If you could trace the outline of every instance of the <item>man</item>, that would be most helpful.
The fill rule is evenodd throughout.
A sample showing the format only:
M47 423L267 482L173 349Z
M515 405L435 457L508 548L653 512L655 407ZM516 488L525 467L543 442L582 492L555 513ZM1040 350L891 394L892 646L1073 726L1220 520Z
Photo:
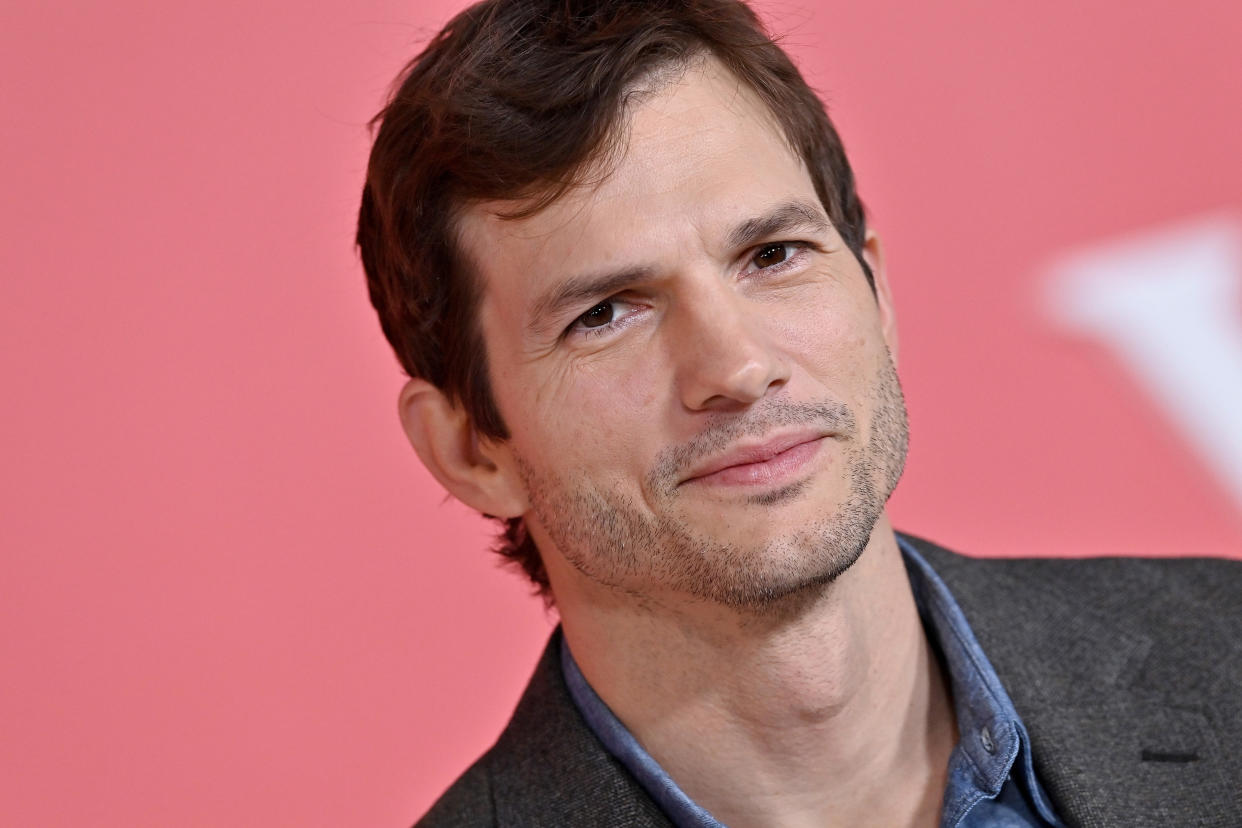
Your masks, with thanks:
M381 325L411 377L400 397L402 423L420 458L451 494L505 524L502 549L555 605L562 620L505 734L427 814L421 825L1242 825L1238 679L1242 678L1242 579L1236 566L1216 561L973 561L894 532L883 509L903 470L907 422L895 366L898 335L879 238L868 230L841 144L820 103L748 9L734 0L490 1L463 12L412 62L381 118L360 214L359 243Z

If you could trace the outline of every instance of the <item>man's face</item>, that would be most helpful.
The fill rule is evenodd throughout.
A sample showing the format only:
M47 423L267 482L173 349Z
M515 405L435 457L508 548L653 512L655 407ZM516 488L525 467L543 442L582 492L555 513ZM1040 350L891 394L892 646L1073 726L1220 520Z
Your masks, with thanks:
M483 281L479 315L495 397L512 437L497 449L527 507L525 519L552 572L558 555L593 582L648 596L678 595L751 608L832 580L858 557L902 470L906 446L905 410L889 351L893 325L885 288L877 301L855 257L828 221L808 173L758 99L712 61L702 61L633 106L620 154L595 177L528 219L506 220L494 214L513 205L476 205L462 219L461 238Z

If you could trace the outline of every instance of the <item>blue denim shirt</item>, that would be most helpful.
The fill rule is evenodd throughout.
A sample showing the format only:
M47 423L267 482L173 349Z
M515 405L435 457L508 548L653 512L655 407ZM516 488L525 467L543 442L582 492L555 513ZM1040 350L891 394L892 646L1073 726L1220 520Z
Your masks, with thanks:
M949 589L918 552L899 538L899 543L925 631L941 655L950 680L960 739L949 758L949 777L942 804L941 828L1019 828L1062 825L1034 772L1029 739L1018 715ZM586 682L562 636L561 664L570 694L586 722L602 743L630 772L678 828L721 828L721 824L706 810L689 798L637 741Z

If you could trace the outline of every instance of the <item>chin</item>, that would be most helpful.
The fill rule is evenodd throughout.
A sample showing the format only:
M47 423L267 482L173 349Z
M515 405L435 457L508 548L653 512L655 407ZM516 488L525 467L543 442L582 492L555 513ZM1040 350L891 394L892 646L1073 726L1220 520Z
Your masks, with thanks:
M741 610L755 612L788 604L799 604L806 599L819 595L854 565L868 545L878 515L847 508L826 514L824 510L812 510L805 516L783 514L778 524L762 527L776 530L774 534L756 530L753 537L739 537L740 519L728 525L728 537L694 537L683 533L682 543L658 549L650 576L665 588L692 595L706 601ZM791 524L800 528L790 533Z

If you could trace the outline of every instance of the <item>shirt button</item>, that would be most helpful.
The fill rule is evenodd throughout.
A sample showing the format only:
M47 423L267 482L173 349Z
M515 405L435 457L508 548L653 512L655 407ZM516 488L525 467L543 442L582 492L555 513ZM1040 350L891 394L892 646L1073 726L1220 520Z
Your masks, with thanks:
M985 726L980 729L979 736L982 746L987 753L992 754L996 751L996 746L989 729Z

